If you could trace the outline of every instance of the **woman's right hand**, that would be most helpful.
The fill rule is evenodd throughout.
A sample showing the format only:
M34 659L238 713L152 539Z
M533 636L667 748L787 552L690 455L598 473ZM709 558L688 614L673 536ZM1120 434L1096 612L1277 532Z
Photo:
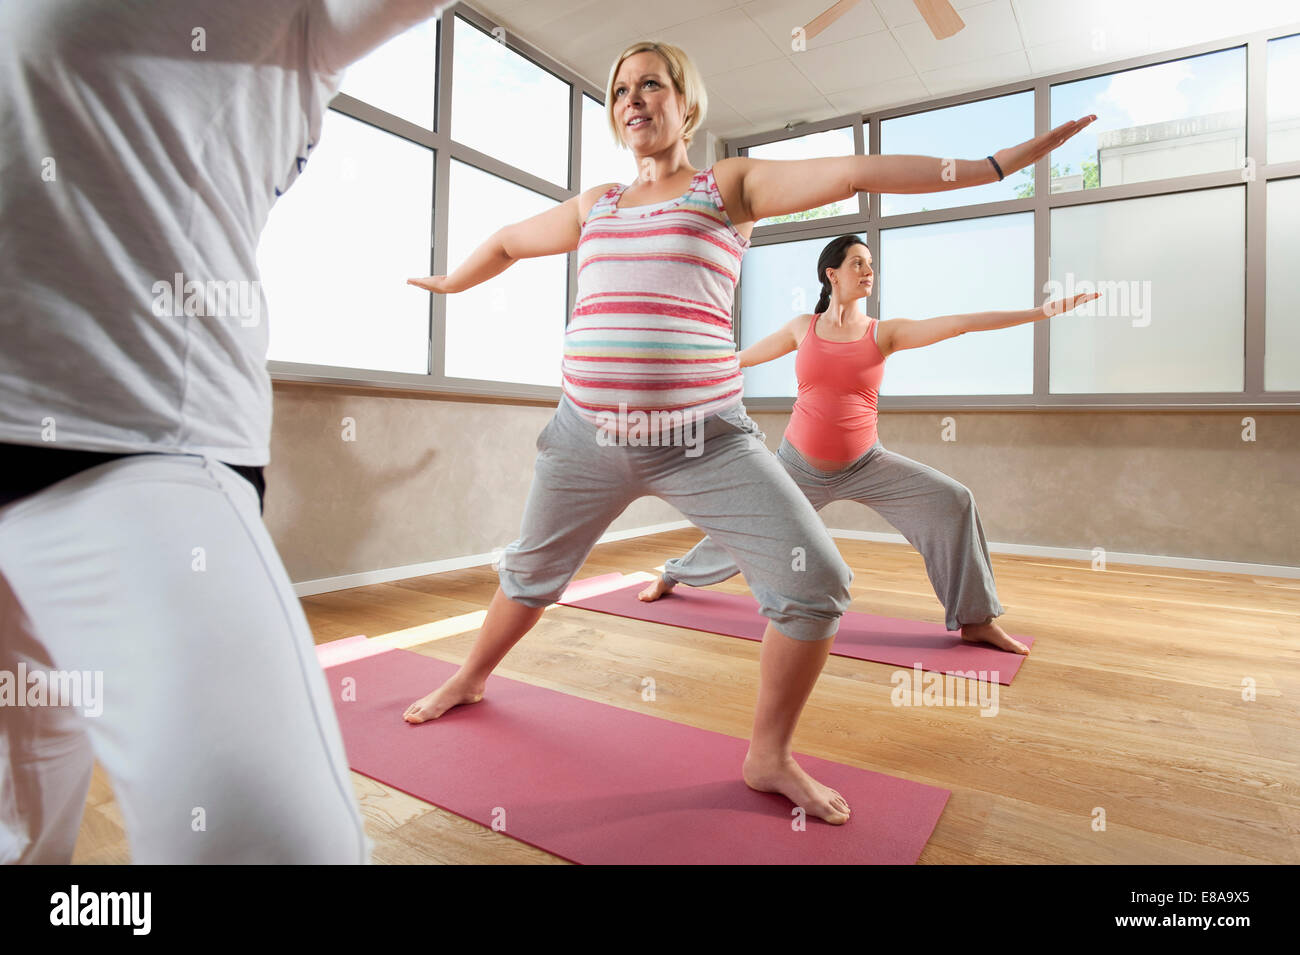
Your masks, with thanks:
M1003 149L994 154L994 158L1005 176L1028 166L1064 143L1098 118L1093 114L1079 119L1067 122L1040 136L1013 147Z
M407 284L426 289L428 291L441 294L447 294L451 291L447 288L447 277L442 275L419 278L408 278Z

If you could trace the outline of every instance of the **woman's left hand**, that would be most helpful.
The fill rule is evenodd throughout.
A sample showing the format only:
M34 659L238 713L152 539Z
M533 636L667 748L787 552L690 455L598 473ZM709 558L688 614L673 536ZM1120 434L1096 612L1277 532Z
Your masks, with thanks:
M1081 293L1065 298L1047 301L1042 305L1041 310L1044 315L1048 317L1070 311L1087 302L1099 297L1100 293L1096 292Z

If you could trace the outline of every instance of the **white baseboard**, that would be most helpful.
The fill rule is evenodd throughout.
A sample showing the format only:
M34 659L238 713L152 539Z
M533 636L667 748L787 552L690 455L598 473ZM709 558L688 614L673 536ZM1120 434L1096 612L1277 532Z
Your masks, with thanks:
M300 597L434 574L477 566L491 565L495 558L493 553L465 556L295 583L295 593ZM1105 551L1106 564L1129 564L1261 576L1300 579L1300 567ZM989 542L989 552L1080 561L1091 564L1093 556L1092 550ZM647 536L692 526L689 521L683 520L605 533L597 544ZM903 544L908 544L901 534L831 528L832 537Z
M1105 554L1105 564L1129 564L1215 572L1300 579L1300 567L1169 556L1126 553L1107 550ZM1091 549L1056 547L988 542L989 552L1006 554L1082 561L1091 565L1094 555ZM908 543L902 534L827 528L833 537L904 544Z
M483 553L332 577L305 581L293 584L295 593L300 597L446 572L470 567L491 565L496 557L494 552ZM651 535L692 526L688 520L677 521L617 531L607 532L598 540L598 544Z

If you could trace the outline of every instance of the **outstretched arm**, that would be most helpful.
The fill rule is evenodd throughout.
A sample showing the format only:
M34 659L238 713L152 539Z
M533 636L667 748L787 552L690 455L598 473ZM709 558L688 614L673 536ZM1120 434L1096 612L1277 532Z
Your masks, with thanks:
M576 250L581 233L580 202L584 194L580 194L551 209L527 219L503 227L486 239L461 265L448 275L408 279L406 283L442 294L464 291L482 283L504 271L518 259L564 253ZM604 184L587 191L598 196L606 192L611 184Z
M744 368L774 360L781 357L797 348L797 341L794 333L795 319L789 322L776 331L740 352L740 367Z
M912 155L872 155L795 160L763 160L735 157L720 161L735 164L740 172L741 208L732 218L738 223L804 211L849 198L859 191L902 194L946 191L998 181L998 173L988 159L962 160ZM1037 161L1094 121L1095 114L1065 123L1035 139L995 152L994 158L1005 176Z
M1069 298L1049 301L1037 308L1012 311L996 311L948 315L925 320L893 319L880 322L877 331L877 343L884 356L898 350L923 347L969 332L999 329L1036 321L1071 310L1100 296L1098 292L1077 294Z

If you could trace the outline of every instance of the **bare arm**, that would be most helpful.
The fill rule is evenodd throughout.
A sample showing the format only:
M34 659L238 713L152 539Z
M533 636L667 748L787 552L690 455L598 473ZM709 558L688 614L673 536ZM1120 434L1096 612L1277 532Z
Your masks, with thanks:
M504 271L519 259L565 253L576 250L581 232L582 195L596 193L584 206L589 209L595 198L607 191L611 184L594 187L587 193L572 197L560 205L527 219L503 227L486 239L464 262L448 275L407 280L409 284L440 293L461 292L480 284Z
M769 335L740 352L740 367L742 368L764 363L781 357L797 348L794 326L798 320L796 318Z
M1037 308L1011 311L996 311L948 315L924 320L894 319L881 321L877 329L877 343L882 353L886 355L899 350L922 347L970 332L999 329L1036 321L1068 311L1099 296L1096 292L1078 294L1069 298L1049 301Z
M999 180L992 163L986 159L964 160L912 155L871 155L797 160L759 160L740 156L722 161L735 164L740 172L741 205L739 222L795 213L852 197L859 191L902 194L939 192L985 184ZM1029 165L1072 137L1097 118L1093 115L1063 124L1035 139L999 151L993 155L1005 176Z

